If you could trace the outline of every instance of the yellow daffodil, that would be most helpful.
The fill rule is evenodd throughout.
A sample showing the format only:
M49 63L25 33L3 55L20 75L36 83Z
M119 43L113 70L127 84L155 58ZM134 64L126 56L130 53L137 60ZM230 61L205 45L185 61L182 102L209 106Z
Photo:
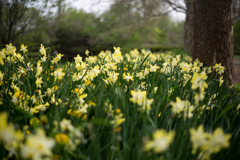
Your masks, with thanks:
M7 150L8 149L12 149L16 151L16 150L19 145L19 144L23 139L24 138L22 132L20 131L15 130L13 125L8 123L7 121L8 117L7 113L3 112L4 113L0 113L0 142L4 142L3 143Z
M64 73L62 68L58 68L56 71L55 70L53 74L55 78L54 80L56 81L57 80L61 80L65 75L65 73Z
M214 68L218 74L221 75L224 73L225 67L220 64L222 63L217 64L217 63L213 66L213 70Z
M134 81L133 75L132 77L129 73L125 74L127 73L123 73L123 79L125 79L128 83L131 79L131 81Z
M48 138L45 134L44 130L39 128L38 128L35 135L29 134L31 135L27 135L26 140L26 141L21 147L21 155L22 157L27 159L31 158L33 160L37 160L42 159L43 155L46 158L50 158L52 157L52 153L51 150L55 145L55 140L52 138Z
M45 47L41 44L40 50L38 51L42 54L40 55L46 56L46 51Z
M57 62L61 60L61 57L63 57L63 54L60 53L54 58L53 59L51 62L53 64L57 64Z
M60 127L62 131L71 131L75 128L74 127L71 122L71 120L65 119L63 119L60 123Z
M66 134L62 133L58 133L60 134L56 134L55 137L57 143L62 144L68 144L69 140L69 138Z
M21 51L24 53L28 52L27 47L26 45L25 47L23 43L21 46L20 52Z
M0 86L1 86L3 82L4 72L3 74L0 70Z
M207 83L205 81L207 78L207 76L205 72L200 74L199 75L196 71L193 75L191 82L192 84L192 89L194 90L198 88L203 89L203 90L208 87Z
M176 99L176 102L171 102L172 108L172 112L175 113L179 113L183 111L184 111L185 107L188 107L190 104L191 103L187 100L183 101L185 100L181 100L178 96Z
M175 131L166 132L165 130L161 129L156 131L153 133L153 140L151 140L147 141L145 145L144 146L144 150L146 151L150 151L148 150L154 149L152 150L156 153L160 153L166 151L169 147L172 142L175 135Z
M38 88L42 88L41 87L42 82L43 84L42 77L38 78L40 77L37 77L36 81L35 84L36 82L36 87Z
M154 66L152 65L150 65L150 70L149 68L150 72L156 72L160 67L155 64Z

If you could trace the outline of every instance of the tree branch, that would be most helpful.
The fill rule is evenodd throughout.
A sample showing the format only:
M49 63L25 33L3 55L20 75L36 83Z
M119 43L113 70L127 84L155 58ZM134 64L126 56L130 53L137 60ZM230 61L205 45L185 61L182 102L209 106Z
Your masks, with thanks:
M175 2L175 3L170 0L162 0L169 5L173 10L177 12L186 13L187 9L183 6Z

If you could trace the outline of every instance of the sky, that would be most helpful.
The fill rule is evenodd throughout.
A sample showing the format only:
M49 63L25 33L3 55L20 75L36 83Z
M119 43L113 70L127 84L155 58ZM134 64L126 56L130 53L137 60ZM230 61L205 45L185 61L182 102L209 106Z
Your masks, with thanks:
M67 2L71 7L75 8L82 9L87 12L91 12L100 13L100 14L104 12L105 10L109 9L110 5L112 4L113 0L67 0ZM174 21L180 21L185 20L185 14L183 13L172 11L170 14L170 15Z

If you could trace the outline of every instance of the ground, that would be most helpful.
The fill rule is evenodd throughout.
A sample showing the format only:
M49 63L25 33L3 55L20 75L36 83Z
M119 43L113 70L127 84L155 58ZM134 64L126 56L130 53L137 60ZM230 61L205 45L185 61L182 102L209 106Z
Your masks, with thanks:
M238 57L234 57L234 66L233 64L234 70L234 82L236 83L240 83L240 58Z
M236 83L240 83L240 64L234 64L234 82Z

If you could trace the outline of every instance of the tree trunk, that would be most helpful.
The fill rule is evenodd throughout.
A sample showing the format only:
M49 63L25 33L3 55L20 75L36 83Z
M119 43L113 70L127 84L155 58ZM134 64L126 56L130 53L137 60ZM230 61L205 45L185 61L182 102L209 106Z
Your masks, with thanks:
M228 83L229 85L233 84L233 0L194 0L194 45L192 58L193 56L193 61L197 59L197 58L207 66L211 66L217 63L221 63L226 69L224 74L224 78Z
M194 9L193 5L193 1L191 0L185 0L186 8L186 18L184 26L184 49L190 54L188 55L192 55L193 47L193 30L194 32L193 27L193 9Z

